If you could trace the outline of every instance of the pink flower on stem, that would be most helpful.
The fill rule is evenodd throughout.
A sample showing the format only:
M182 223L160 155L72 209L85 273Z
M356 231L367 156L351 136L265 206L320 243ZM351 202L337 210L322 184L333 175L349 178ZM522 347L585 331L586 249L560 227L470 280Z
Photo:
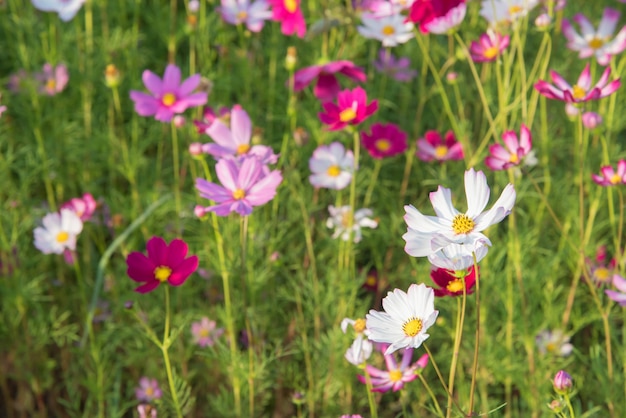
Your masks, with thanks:
M295 33L301 38L306 34L306 25L300 6L300 0L269 0L272 7L272 19L275 21L281 22L281 32L285 35L291 35Z
M603 121L603 119L601 115L595 112L586 112L581 115L583 125L588 129L594 129L601 125Z
M505 146L498 144L491 145L489 149L490 155L484 160L487 167L494 171L503 170L520 165L524 157L531 151L532 145L532 139L530 131L526 126L522 124L519 139L515 131L507 131L503 133L502 138Z
M223 334L224 330L223 328L216 328L216 321L211 320L207 317L202 317L201 321L192 323L191 331L194 339L194 343L201 347L206 347L214 345L216 340Z
M140 252L133 252L129 254L126 260L127 266L127 274L132 280L143 284L134 290L140 293L147 293L153 290L163 282L167 282L173 286L181 286L187 279L198 267L198 257L194 255L187 258L188 246L182 239L173 239L169 245L160 237L155 236L150 239L147 244L147 256Z
M408 20L414 23L419 23L420 31L424 33L445 34L461 23L465 17L466 11L466 7L465 0L415 0L412 5L409 13Z
M168 64L166 68L162 79L152 72L148 70L143 71L142 80L151 94L133 90L130 93L130 97L135 103L135 111L141 116L150 116L154 115L156 120L164 122L169 122L175 114L183 113L187 108L204 105L207 101L209 95L205 92L192 93L199 85L201 81L201 76L196 74L188 78L181 83L181 71L176 65Z
M337 104L329 102L322 105L325 112L318 113L321 122L329 126L328 130L340 130L349 125L355 125L361 123L368 117L375 113L378 108L378 101L374 100L369 104L367 104L367 94L360 86L352 90L344 90L339 93L337 99Z
M434 130L430 130L425 133L424 137L417 140L417 151L416 155L423 161L429 162L434 160L442 162L448 160L462 160L464 155L461 143L457 141L453 132L449 131L445 134L445 138L442 138L440 134Z
M149 402L153 401L162 397L162 392L156 379L151 379L144 376L139 381L139 387L135 388L135 394L138 401L143 402Z
M367 365L365 370L370 376L373 387L372 392L385 392L392 390L395 392L403 388L405 384L412 381L417 378L419 370L423 369L426 365L428 360L428 355L424 354L415 364L411 365L414 348L408 348L403 351L402 359L399 365L394 354L389 354L384 356L387 370L381 370L371 365ZM359 375L357 376L362 383L366 383L365 376ZM382 345L385 350L387 345Z
M611 71L610 67L606 68L598 82L591 88L591 82L590 66L588 63L573 87L559 74L556 71L550 70L550 77L555 85L551 85L542 79L533 86L544 96L550 99L565 101L567 103L581 103L586 101L599 99L611 95L620 87L621 83L619 78L610 82L608 82Z
M481 35L478 41L472 41L469 50L473 61L478 62L490 62L495 61L497 57L501 55L508 46L510 41L510 35L501 36L498 32L489 31L486 33Z
M35 74L35 79L40 83L39 92L50 96L54 96L64 90L69 80L69 76L66 65L60 64L55 67L48 63L44 64L42 72Z
M397 155L406 151L407 147L407 134L394 124L388 124L374 123L371 128L371 135L361 131L361 141L363 146L373 158L380 159Z
M228 159L220 159L216 165L216 173L222 185L212 183L200 178L196 179L196 188L203 198L215 201L217 205L203 208L204 212L213 211L219 216L226 216L234 211L242 216L246 216L252 213L253 207L263 205L274 198L277 188L283 179L279 170L272 171L266 174L266 167L255 157L244 158L239 167L235 161ZM202 213L201 209L195 213Z
M322 102L332 101L336 97L340 90L340 86L334 73L340 73L357 82L366 82L366 76L364 70L360 67L356 66L351 61L343 60L328 63L321 65L314 65L296 71L294 75L294 91L298 91L302 90L317 78L316 84L314 88L314 94Z
M81 197L77 198L73 198L66 202L61 205L61 209L69 209L75 212L78 217L84 222L89 220L93 215L97 207L97 203L93 197L90 193L86 193Z
M606 295L611 299L619 304L623 307L626 307L626 279L617 274L614 274L612 280L612 284L618 291L607 289L605 291Z
M615 37L611 40L614 31L620 16L620 12L611 8L605 8L603 15L597 30L594 30L593 26L587 17L579 13L573 17L573 21L579 24L581 30L580 34L576 31L568 19L563 19L562 25L563 33L568 41L567 47L572 50L579 52L579 58L586 58L594 56L600 65L605 66L609 64L612 56L616 55L622 52L626 49L626 27L622 28Z
M592 174L592 178L595 183L601 186L614 186L620 184L626 184L626 160L620 160L617 165L617 170L614 170L612 166L605 166L601 167L599 175Z
M595 259L586 258L586 266L591 280L599 286L607 284L611 279L612 276L616 269L617 263L617 259L614 257L607 261L607 254L606 247L602 245L597 248Z
M252 32L259 32L263 28L265 20L269 20L272 16L272 13L269 9L269 4L264 0L258 0L252 3L248 0L221 0L221 7L216 8L225 22L235 25L245 23L248 29Z
M217 113L210 106L206 106L203 110L203 116L202 120L194 120L193 122L196 127L199 134L206 133L206 129L210 127L213 122L218 119L225 123L229 122L230 118L230 114L231 110L227 107L220 107Z

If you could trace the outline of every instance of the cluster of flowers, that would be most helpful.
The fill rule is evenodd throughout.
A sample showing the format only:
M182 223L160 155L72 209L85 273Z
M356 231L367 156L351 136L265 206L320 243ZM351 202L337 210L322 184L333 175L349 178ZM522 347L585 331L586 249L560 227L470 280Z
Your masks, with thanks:
M9 90L15 93L22 91L28 91L28 85L33 84L36 91L44 95L53 96L63 91L67 85L69 78L69 74L66 65L60 64L53 66L50 62L43 65L42 71L33 73L29 73L25 70L21 70L9 77L9 81L7 86Z

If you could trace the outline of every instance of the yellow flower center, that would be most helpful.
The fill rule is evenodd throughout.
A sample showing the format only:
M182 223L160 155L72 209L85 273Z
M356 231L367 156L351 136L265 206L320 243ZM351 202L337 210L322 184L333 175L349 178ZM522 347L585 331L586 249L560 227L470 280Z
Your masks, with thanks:
M199 336L203 338L205 338L209 337L210 331L209 333L209 329L204 328L199 331Z
M237 190L233 191L232 195L235 200L240 200L244 198L245 196L245 191L242 189L235 189Z
M447 284L446 289L450 292L454 293L462 291L464 286L462 280L460 279L456 279L452 281L451 281Z
M422 327L422 322L420 319L416 318L411 318L406 322L405 322L402 328L406 336L410 337L414 337L415 336L421 331Z
M620 175L616 173L612 176L611 177L609 180L611 184L617 184L621 182L621 178L622 179Z
M144 392L147 397L152 397L154 394L154 389L151 387L147 387Z
M594 272L594 277L597 281L604 282L608 280L610 276L610 273L608 269L604 267L598 267Z
M166 281L170 276L172 272L171 268L170 268L166 266L157 266L154 271L154 275L156 279L162 282Z
M69 239L69 235L67 232L61 231L63 232L59 232L56 237L56 241L59 243L64 243Z
M444 145L438 145L435 149L434 153L436 157L436 158L441 159L445 157L448 153L448 147Z
M499 48L496 46L492 46L490 47L484 51L483 56L488 59L492 59L497 56L499 52Z
M513 164L517 164L519 162L519 158L517 154L511 154L509 158L509 162Z
M549 342L551 343L546 344L546 348L547 352L552 353L554 353L557 349L557 344L553 342Z
M394 370L389 372L389 380L391 380L393 382L397 382L401 380L403 376L403 373L399 370Z
M375 142L375 146L379 151L383 151L384 152L389 150L391 146L391 142L386 139L379 139Z
M513 5L508 9L509 15L513 16L514 15L523 11L524 10L521 6L517 5Z
M588 44L592 49L598 49L600 48L604 45L604 41L601 39L597 37L595 37L589 41Z
M376 285L377 281L376 277L373 275L368 275L366 279L366 283L368 286L372 286Z
M341 122L349 122L355 119L357 115L356 116L356 111L351 107L347 108L340 112L340 113L339 117Z
M250 145L246 144L242 144L237 147L236 153L240 155L245 154L250 150Z
M363 333L366 328L366 323L365 319L360 318L354 321L353 327L356 333Z
M46 89L50 90L54 90L56 87L56 81L53 79L49 79L46 84Z
M295 0L284 0L284 6L287 10L289 13L293 13L296 11L297 7L297 1Z
M341 172L340 168L336 165L331 165L327 170L327 174L332 177L338 177Z
M242 10L237 15L237 19L239 20L243 20L247 19L248 15L247 12Z
M573 95L574 99L579 100L584 98L586 94L586 90L581 87L577 85L574 85L572 89L572 97Z
M388 36L392 35L395 33L395 29L394 27L390 25L387 25L383 27L382 30L383 35Z
M471 218L464 214L459 214L455 216L452 222L452 228L455 234L466 234L472 231L475 226L475 222Z
M176 99L176 97L174 94L170 93L165 93L167 94L164 94L161 100L162 102L165 106L170 106L175 103Z
M352 225L349 224L352 222L352 213L349 211L346 212L342 214L341 224L344 228L348 228Z

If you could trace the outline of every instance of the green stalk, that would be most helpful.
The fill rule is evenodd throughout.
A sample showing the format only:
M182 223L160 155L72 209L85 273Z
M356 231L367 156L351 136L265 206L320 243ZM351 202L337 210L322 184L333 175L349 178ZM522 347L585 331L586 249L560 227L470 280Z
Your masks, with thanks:
M168 350L172 342L169 338L170 328L170 304L169 285L165 284L164 286L165 290L165 305L166 309L165 318L165 325L163 339L161 346L160 346L164 359L169 386L176 412L178 418L183 418L183 416L177 394L173 378L172 370L168 352Z
M452 411L452 404L454 393L454 387L459 351L461 343L463 328L466 307L467 291L465 283L465 277L463 277L463 293L461 301L457 297L457 317L455 334L455 338L453 346L453 352L448 380L449 394L447 404L447 412L446 417L450 418Z
M476 279L475 282L476 310L476 326L475 339L474 356L472 368L472 376L470 389L469 410L469 414L473 414L474 398L476 382L476 377L478 365L479 350L480 328L480 277L477 262L476 255L473 251L474 267Z

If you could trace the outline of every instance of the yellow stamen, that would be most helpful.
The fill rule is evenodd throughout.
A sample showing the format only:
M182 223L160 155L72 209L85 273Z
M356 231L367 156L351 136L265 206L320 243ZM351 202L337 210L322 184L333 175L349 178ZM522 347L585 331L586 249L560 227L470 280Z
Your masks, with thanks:
M448 153L448 147L444 145L438 145L435 149L434 153L437 159L441 159L445 157Z
M157 266L154 271L154 275L156 279L162 282L166 281L170 276L172 272L171 268L170 268L166 266Z
M245 191L241 189L235 189L237 190L233 191L232 195L235 200L240 200L244 198L245 196Z
M491 46L483 52L483 56L488 59L492 59L497 56L499 52L499 48L496 46Z
M600 48L604 45L604 41L601 39L597 37L595 37L588 42L589 47L590 47L595 50Z
M46 84L46 89L54 91L56 87L56 81L53 79L49 79Z
M393 382L397 382L401 380L403 376L403 373L399 370L394 370L389 372L389 380L391 380Z
M594 277L597 281L604 282L608 281L610 277L610 272L607 268L603 267L598 267L594 272Z
M382 152L388 151L391 147L391 142L386 139L379 139L375 142L375 147L380 151L384 151Z
M462 280L458 279L451 281L447 284L446 289L450 292L454 293L462 291L464 286Z
M557 346L554 342L549 342L551 343L546 344L546 348L547 352L552 353L556 352Z
M619 174L618 175L617 173L612 176L611 177L609 180L611 184L617 184L621 182L622 178Z
M469 233L473 230L475 226L475 222L465 214L459 214L455 216L452 222L452 228L455 234L465 234Z
M523 7L522 7L518 5L513 5L508 9L509 15L513 16L514 15L523 11L524 10Z
M154 394L154 389L151 387L147 387L144 391L146 396L148 397L152 397Z
M574 99L579 100L583 99L584 98L586 94L586 90L581 87L577 85L574 85L572 89L572 95Z
M247 12L242 10L237 15L237 19L241 21L245 20L248 16Z
M349 228L352 220L352 213L349 211L346 212L342 214L341 225L345 228Z
M519 162L519 158L517 154L511 154L509 158L509 162L513 164L517 164Z
M63 232L59 232L56 237L56 241L59 243L64 243L69 239L69 235L67 232L61 231Z
M332 177L336 177L340 175L341 171L338 165L331 165L327 170L327 174Z
M416 318L411 318L406 322L405 322L402 328L406 336L410 337L414 337L415 336L421 331L422 327L422 322L420 319Z
M356 114L356 110L351 107L347 108L340 112L340 113L339 117L341 122L349 122L355 119L357 115Z
M387 25L383 27L382 30L383 35L388 36L392 35L395 33L395 29L394 27L390 25Z
M167 93L163 95L161 100L164 105L166 106L170 106L176 102L176 97L174 94L170 93Z
M373 275L369 275L371 276L367 276L366 280L366 284L371 287L377 284L377 278Z
M297 7L297 1L295 0L284 0L284 6L287 10L289 13L293 13L296 11Z
M355 332L360 333L364 332L366 328L366 323L365 319L360 318L354 321L353 327L355 331Z
M246 154L250 149L250 145L246 144L242 144L238 146L236 152L239 155Z

